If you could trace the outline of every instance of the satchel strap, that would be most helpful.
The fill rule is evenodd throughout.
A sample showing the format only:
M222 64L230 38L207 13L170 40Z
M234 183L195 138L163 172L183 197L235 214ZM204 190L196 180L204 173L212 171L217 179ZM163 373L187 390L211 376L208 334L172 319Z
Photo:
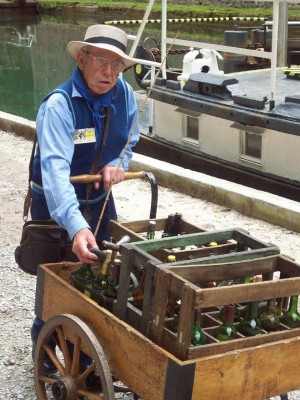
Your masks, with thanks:
M29 210L31 202L31 190L32 192L31 186L31 182L33 174L33 162L36 148L37 142L37 133L34 138L29 165L29 171L28 186L28 190L24 201L23 212L23 220L27 222Z

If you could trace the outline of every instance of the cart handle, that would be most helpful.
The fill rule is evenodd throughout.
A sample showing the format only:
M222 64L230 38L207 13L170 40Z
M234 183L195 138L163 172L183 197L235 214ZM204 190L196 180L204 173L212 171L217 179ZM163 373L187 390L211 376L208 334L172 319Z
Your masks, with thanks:
M157 213L158 193L158 189L156 179L153 173L149 172L140 171L138 172L125 172L124 180L137 179L147 179L151 186L151 197L150 214L149 219L155 219ZM102 182L102 175L96 175L82 174L84 175L70 176L70 183L85 183Z
M103 178L102 179L102 175L98 175L82 174L84 175L71 176L70 178L70 182L73 183L86 183L101 182ZM125 172L125 175L124 180L137 179L145 179L147 174L143 171L138 171L140 172Z

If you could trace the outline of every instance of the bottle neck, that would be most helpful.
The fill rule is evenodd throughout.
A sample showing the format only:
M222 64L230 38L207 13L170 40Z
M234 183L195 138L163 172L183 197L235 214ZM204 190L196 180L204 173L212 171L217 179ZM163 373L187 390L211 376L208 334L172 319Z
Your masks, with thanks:
M227 306L226 310L225 321L224 323L227 325L231 325L233 324L235 308L235 305L231 304Z
M102 264L101 273L103 276L107 276L109 272L109 269L112 255L112 251L107 250L106 253L106 257Z
M288 312L290 312L297 313L298 311L298 296L291 296L289 305Z
M251 302L249 312L249 317L252 319L254 319L258 317L258 310L259 304L256 300L255 302Z
M119 282L120 270L121 266L121 262L119 260L115 260L112 266L112 284L116 286Z
M194 321L196 323L201 324L201 309L197 309L195 310Z

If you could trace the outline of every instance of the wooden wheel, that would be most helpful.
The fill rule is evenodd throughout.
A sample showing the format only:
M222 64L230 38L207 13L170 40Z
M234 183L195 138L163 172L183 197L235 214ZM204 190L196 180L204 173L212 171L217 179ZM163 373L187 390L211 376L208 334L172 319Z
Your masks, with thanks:
M85 323L75 316L68 314L62 314L54 317L48 320L44 325L40 333L36 344L34 360L35 370L34 374L35 386L38 400L52 399L57 400L83 400L87 399L96 400L111 400L115 399L113 383L108 363L102 348L94 334ZM45 367L45 360L51 360L57 370L54 374L47 374ZM87 378L93 375L99 376L97 388L89 386ZM53 338L57 346L53 346ZM83 355L86 362L82 363Z

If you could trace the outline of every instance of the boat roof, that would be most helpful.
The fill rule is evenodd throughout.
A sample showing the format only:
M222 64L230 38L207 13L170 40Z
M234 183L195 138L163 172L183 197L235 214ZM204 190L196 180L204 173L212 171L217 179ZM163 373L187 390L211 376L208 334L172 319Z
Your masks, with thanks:
M182 89L179 82L164 80L158 80L151 90L150 97L156 100L171 104L181 108L195 112L207 114L226 119L246 125L256 126L275 130L295 135L300 135L300 80L291 79L279 69L276 70L276 91L274 100L270 100L270 69L263 69L234 73L221 76L205 73L191 74Z
M270 74L271 70L269 68L267 69L238 72L233 74L229 74L225 76L232 76L236 77L239 81L242 88L248 96L254 95L254 96L262 98L265 96L269 98L270 88ZM283 72L289 69L278 68L276 72L276 82L275 105L285 102L286 96L296 96L300 94L300 80L292 79ZM298 68L299 72L300 72L300 67Z

